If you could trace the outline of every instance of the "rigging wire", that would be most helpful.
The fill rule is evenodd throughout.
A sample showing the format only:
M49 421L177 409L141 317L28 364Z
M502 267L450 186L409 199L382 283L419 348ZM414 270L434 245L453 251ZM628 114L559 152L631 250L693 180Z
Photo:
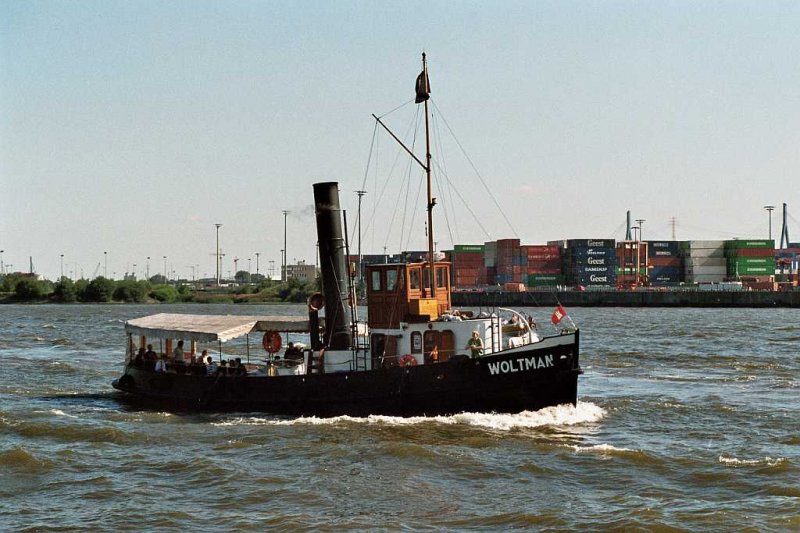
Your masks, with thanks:
M460 241L458 233L458 226L456 225L455 212L453 214L453 225L451 226L449 213L449 209L452 198L452 188L443 186L446 184L440 179L438 171L435 175L437 188L440 194L442 210L450 239L450 242L454 244ZM436 148L436 153L440 154L441 167L446 170L446 166L442 144L442 140L439 117L438 113L431 113L431 120L433 124L434 138L434 144ZM457 241L453 235L453 226L455 226ZM448 200L448 192L450 197Z
M441 111L431 98L431 102L434 108L439 114L442 120L466 159L469 163L479 180L497 208L501 215L508 225L515 237L519 237L515 229L505 214L505 211L500 207L499 203L489 187L488 186L475 165L464 149L462 144L458 139Z
M415 98L411 98L411 99L396 107L388 112L381 115L380 114L378 118L383 118L389 115L403 107L409 104L413 101L415 100Z

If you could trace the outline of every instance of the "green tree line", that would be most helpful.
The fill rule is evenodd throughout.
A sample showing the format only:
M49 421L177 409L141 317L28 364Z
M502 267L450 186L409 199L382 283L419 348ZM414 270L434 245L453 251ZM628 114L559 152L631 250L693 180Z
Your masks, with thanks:
M48 280L40 280L24 274L11 274L0 277L0 293L6 293L5 301L31 302L36 301L48 301L60 303L86 302L91 303L124 302L128 303L159 302L169 303L176 302L201 302L205 303L224 302L305 302L310 295L318 290L318 282L292 279L285 283L261 278L258 283L244 284L231 289L206 291L193 289L190 285L175 285L160 283L163 279L156 275L149 280L111 280L101 276L92 280L80 279L75 281L65 278L52 282Z

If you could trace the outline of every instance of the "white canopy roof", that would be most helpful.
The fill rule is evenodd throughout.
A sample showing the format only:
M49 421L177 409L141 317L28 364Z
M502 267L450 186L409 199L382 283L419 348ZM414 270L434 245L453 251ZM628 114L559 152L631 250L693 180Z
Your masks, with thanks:
M170 338L194 340L203 342L216 341L226 341L253 332L267 331L271 330L281 332L309 332L309 320L299 317L277 316L262 317L235 315L197 315L161 313L127 321L125 327L127 333L159 338Z

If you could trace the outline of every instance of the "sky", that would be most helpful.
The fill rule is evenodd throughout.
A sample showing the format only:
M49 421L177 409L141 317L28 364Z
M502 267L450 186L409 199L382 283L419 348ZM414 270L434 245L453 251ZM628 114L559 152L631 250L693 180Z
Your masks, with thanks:
M223 273L249 269L278 274L286 227L288 261L316 261L312 183L339 181L341 202L347 213L351 250L357 247L358 190L363 190L361 238L363 254L425 248L423 173L375 123L374 112L424 159L422 136L408 133L422 111L410 101L425 50L431 84L435 208L434 233L437 249L516 236L526 245L567 238L624 238L626 210L642 220L642 239L672 239L690 240L768 237L771 204L773 238L779 238L782 203L788 204L791 241L800 241L800 2L610 1L438 2L394 1L76 1L13 1L0 3L0 247L5 268L27 271L31 256L37 272L51 279L68 276L164 273L185 278L215 276L216 223L223 253Z

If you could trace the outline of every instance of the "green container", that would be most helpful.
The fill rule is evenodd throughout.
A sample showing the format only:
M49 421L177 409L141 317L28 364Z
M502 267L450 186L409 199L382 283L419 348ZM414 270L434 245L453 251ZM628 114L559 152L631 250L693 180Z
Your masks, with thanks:
M485 246L483 245L470 245L465 244L461 245L454 245L454 252L476 252L483 253Z
M737 271L729 271L728 276L770 276L775 274L774 268L771 269L767 267L750 267L748 268L741 268Z
M725 241L725 249L737 249L758 248L760 249L765 248L774 249L774 240L743 239L737 239L735 240L729 240Z
M770 267L774 269L775 265L775 261L774 257L732 257L727 259L728 268L745 268L757 266L760 267Z
M636 275L636 269L633 267L627 267L623 268L619 267L615 267L615 271L617 275ZM647 275L647 268L642 266L639 270L639 275Z
M552 286L564 284L564 276L557 274L531 274L527 276L527 285L531 287L544 286Z

